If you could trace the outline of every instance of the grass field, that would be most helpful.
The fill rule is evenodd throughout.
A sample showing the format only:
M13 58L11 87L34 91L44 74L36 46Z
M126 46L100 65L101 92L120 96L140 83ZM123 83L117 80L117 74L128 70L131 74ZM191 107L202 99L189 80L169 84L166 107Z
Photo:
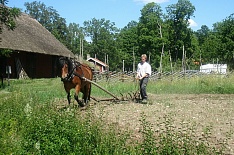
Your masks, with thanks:
M150 81L147 88L149 96L149 104L141 104L128 101L115 103L111 102L99 102L91 101L88 109L82 110L77 107L77 103L72 100L72 105L68 108L66 98L66 94L60 79L11 80L10 85L0 90L0 103L1 107L0 112L0 146L1 154L179 154L234 154L234 130L233 126L234 122L234 93L233 76L223 77L211 76L213 77L199 77L187 79L171 81L166 80ZM119 82L111 83L101 82L99 84L117 96L138 90L138 86L136 82ZM111 97L96 87L92 85L92 96L96 98L109 98Z

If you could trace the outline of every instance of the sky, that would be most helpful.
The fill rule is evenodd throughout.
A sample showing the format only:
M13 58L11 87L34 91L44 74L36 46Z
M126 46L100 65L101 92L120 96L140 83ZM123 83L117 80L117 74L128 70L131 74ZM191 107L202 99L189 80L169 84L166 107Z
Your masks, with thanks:
M141 15L141 9L148 3L153 2L158 3L166 14L166 7L172 4L176 4L179 0L67 0L69 1L61 0L38 0L44 3L48 7L53 7L58 13L61 17L66 19L67 24L72 23L76 23L83 27L83 22L92 20L92 18L110 20L110 22L114 22L117 28L122 28L132 21L136 21L138 22ZM202 25L205 25L212 29L212 25L217 22L220 22L226 18L234 12L234 0L189 0L195 6L196 10L194 13L194 17L191 17L190 23L190 27L195 31L201 28ZM37 0L9 0L7 6L20 8L24 11L25 10L24 3L27 2L39 1Z

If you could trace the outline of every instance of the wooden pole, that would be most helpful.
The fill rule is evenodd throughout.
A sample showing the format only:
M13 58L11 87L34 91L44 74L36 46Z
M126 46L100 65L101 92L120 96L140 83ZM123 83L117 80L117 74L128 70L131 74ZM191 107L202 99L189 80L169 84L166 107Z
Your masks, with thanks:
M84 77L82 77L84 80L89 82L93 84L99 88L107 93L113 97L118 100L121 100L119 98L107 90L96 83L95 82L88 79Z
M82 60L83 58L83 38L82 40Z
M171 71L173 74L173 68L171 55L170 51L169 49L170 61Z
M107 64L109 67L108 55L107 53Z
M79 55L81 61L82 54L81 51L82 53L81 48L82 50L81 46L82 42L81 44L81 36L80 39L80 57Z
M183 49L182 62L182 69L185 74L185 70L184 66L185 62L184 63L185 59L185 55L184 46L183 44Z
M162 71L162 59L164 52L164 42L161 50L160 64L160 69L159 69L161 73ZM162 33L162 29L160 24L158 24L160 33L160 38L162 39L163 38Z
M107 64L106 57L106 52L105 55L105 64Z
M150 51L149 54L149 61L148 61L150 64Z
M122 71L123 69L123 75L124 73L124 59L123 62L123 66Z
M186 50L184 50L184 55L185 53L184 58L184 67L185 73L187 69L186 65L187 63L186 56Z
M133 73L135 73L135 59L134 46L133 49Z
M96 53L95 55L95 72L96 70Z
M201 53L201 49L200 51L200 66L202 66L202 62Z

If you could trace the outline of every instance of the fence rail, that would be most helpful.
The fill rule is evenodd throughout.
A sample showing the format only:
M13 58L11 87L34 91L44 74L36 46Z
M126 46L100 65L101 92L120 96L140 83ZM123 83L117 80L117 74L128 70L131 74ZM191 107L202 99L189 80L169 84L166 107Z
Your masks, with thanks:
M149 80L153 81L160 80L168 80L170 81L182 79L187 79L195 77L209 77L214 76L227 77L232 74L234 73L230 72L229 72L225 74L212 73L208 74L204 73L194 70L186 70L188 71L174 72L162 72L164 73L152 72L152 73L149 79ZM97 82L103 81L110 82L123 82L134 81L135 79L136 73L132 72L133 71L125 72L120 72L112 71L114 72L99 73L95 73L94 76L94 81Z

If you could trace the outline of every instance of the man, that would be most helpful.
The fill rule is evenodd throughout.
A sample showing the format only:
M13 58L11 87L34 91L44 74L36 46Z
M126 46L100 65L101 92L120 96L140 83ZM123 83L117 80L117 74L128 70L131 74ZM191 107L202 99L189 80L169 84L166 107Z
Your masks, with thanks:
M140 92L142 100L142 103L147 103L147 97L146 88L148 81L149 77L151 74L151 66L150 64L145 61L147 61L147 57L146 54L143 54L141 57L141 62L138 64L137 69L137 78L139 79L140 83Z

